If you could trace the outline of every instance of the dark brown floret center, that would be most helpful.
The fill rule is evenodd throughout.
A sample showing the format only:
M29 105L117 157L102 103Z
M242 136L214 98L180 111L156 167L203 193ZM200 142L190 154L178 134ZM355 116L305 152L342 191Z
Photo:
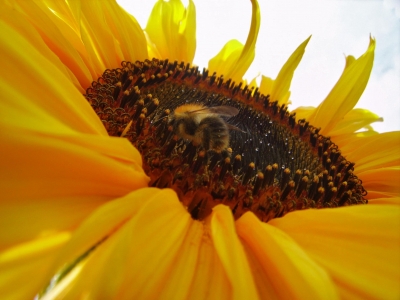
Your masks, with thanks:
M199 71L197 67L153 59L149 61L132 63L123 61L121 68L108 70L88 89L85 96L102 121L110 136L124 136L142 153L144 169L151 179L150 186L174 189L183 204L195 219L203 219L209 214L214 206L221 203L230 207L235 218L240 217L245 211L252 211L263 221L282 216L291 211L309 208L322 208L367 203L362 182L353 174L354 164L345 159L338 148L330 139L319 134L319 130L304 120L296 120L295 115L289 113L287 107L249 87L209 74L207 70ZM235 107L240 113L223 120L234 130L229 130L229 148L217 151L182 138L171 120L172 111L184 104L196 104L208 107L225 106ZM207 126L214 126L211 121Z

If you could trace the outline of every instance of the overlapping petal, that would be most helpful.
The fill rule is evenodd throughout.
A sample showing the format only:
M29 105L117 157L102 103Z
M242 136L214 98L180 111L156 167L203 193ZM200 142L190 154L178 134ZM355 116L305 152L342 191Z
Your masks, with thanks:
M88 57L86 49L79 37L79 25L72 15L67 15L62 18L57 18L55 15L44 2L36 1L11 1L9 5L2 5L2 19L5 20L21 34L29 39L31 34L28 34L27 29L32 31L33 27L37 32L32 36L36 39L39 34L42 40L40 44L34 40L30 40L33 46L43 44L47 46L43 53L51 51L53 56L57 56L60 60L61 65L66 71L71 73L71 79L82 92L86 86L91 84L96 75L87 61ZM59 1L57 7L52 6L59 11L69 12L66 2Z
M30 276L30 292L34 287L43 286L47 278L41 276L33 276L42 262L41 269L46 270L65 239L58 239L59 233L73 229L92 211L110 199L126 194L130 191L147 185L148 179L141 167L141 155L126 140L109 137L100 121L80 92L71 71L43 40L42 36L22 17L20 12L3 5L0 42L2 51L0 77L2 93L0 104L1 144L0 205L0 248L2 257L13 257L14 269L7 269L9 260L2 260L8 264L1 268L3 276L8 277L6 289L20 285L23 276ZM41 242L54 238L56 242ZM20 255L21 246L24 250L24 255Z
M97 1L73 1L69 2L61 1L26 1L22 0L11 2L1 10L6 18L8 7L12 7L16 11L9 14L18 17L13 22L17 24L17 20L25 18L38 32L49 49L58 57L66 69L76 77L77 82L76 87L83 91L108 68L115 68L120 66L121 61L126 60L134 61L148 58L145 35L136 20L113 1L105 1L101 3ZM11 20L11 16L7 17Z
M359 173L360 179L361 177L363 181L363 185L368 192L367 198L370 199L384 198L397 197L400 195L400 184L399 186L400 178L400 166L399 165L391 167L385 167L368 170Z
M60 263L72 260L79 254L85 252L88 246L100 238L107 237L107 239L94 250L77 276L68 288L68 298L73 299L87 295L92 298L112 298L125 299L140 298L153 299L163 292L163 287L169 289L165 284L167 277L174 273L174 267L180 256L180 249L185 240L192 221L190 216L180 204L174 192L170 190L159 190L147 188L136 191L120 199L115 200L100 208L79 228L71 241L66 247L59 258ZM158 219L150 226L144 226L150 217ZM179 278L184 281L190 281L190 277ZM114 274L111 281L109 274ZM181 296L184 298L187 291ZM182 284L183 288L187 284Z
M336 143L340 143L340 138L345 137L346 134L353 133L368 127L371 124L375 122L382 122L383 118L380 117L374 113L368 110L364 109L353 109L347 113L336 125L334 129L330 133L330 137L336 141Z
M194 3L190 0L186 9L180 0L175 0L167 1L159 0L155 5L152 11L145 29L148 39L148 44L150 56L162 59L168 59L172 61L182 61L192 63L195 54L196 44L196 13Z
M81 265L66 289L57 291L57 297L69 299L79 298L85 295L92 298L102 297L124 299L140 298L155 299L162 295L166 298L183 299L202 299L209 297L220 299L243 299L243 294L257 300L258 295L246 257L238 239L230 210L225 206L216 207L212 215L203 223L193 220L180 203L174 192L168 189L160 190L148 188L136 191L120 199L115 200L101 207L88 218L76 232L59 257L59 264L71 260L101 237L107 237ZM143 226L150 217L158 219L150 226ZM54 297L55 293L50 293L47 297ZM108 274L114 274L111 280Z
M64 246L70 237L70 233L61 232L56 234L24 243L18 245L0 253L0 289L2 298L7 299L32 299L48 282L49 275L55 271L51 267L55 260L57 251ZM21 282L24 282L22 289Z
M242 240L253 271L255 281L260 295L262 299L268 298L275 299L337 299L338 297L335 286L326 271L318 265L288 236L283 232L276 228L267 224L261 223L257 217L252 213L245 213L236 223L236 227L238 234Z
M374 38L370 38L370 43L368 49L361 57L356 60L353 58L346 59L346 66L340 78L325 100L310 114L309 114L307 119L313 126L322 128L321 133L330 137L332 131L340 121L355 106L364 90L367 84L372 69L374 58L375 42ZM305 117L298 114L300 118Z
M397 268L400 264L400 233L398 229L400 225L400 213L399 198L397 198L398 205L376 205L355 206L335 209L315 210L309 210L287 214L284 218L271 220L270 224L284 231L296 241L313 260L326 270L336 284L341 298L354 299L394 299L400 296L400 268Z
M367 199L371 199L387 197L398 197L400 194L400 154L399 150L400 146L400 132L389 132L378 134L374 134L363 136L349 136L346 144L343 140L341 143L342 150L348 160L356 162L355 170L358 177L362 180L364 188L368 191Z
M235 230L233 219L231 211L228 206L219 205L214 208L210 223L212 240L215 246L215 250L232 285L231 285L230 289L232 293L231 299L244 299L242 298L256 299L258 295L254 282L251 270L248 264L245 253Z
M54 55L46 47L34 31L30 31L30 40L35 39L37 47L11 27L2 23L2 34L14 39L1 38L2 50L0 75L2 90L2 101L0 101L2 153L2 170L1 174L2 202L5 206L1 211L2 222L11 221L11 215L17 224L9 224L1 229L10 228L16 230L20 226L27 227L31 226L20 222L21 219L11 212L25 215L29 212L21 209L20 204L33 209L36 202L53 206L52 199L57 198L66 205L68 201L79 201L81 208L88 208L114 196L126 193L133 188L147 185L147 179L141 168L141 156L127 141L109 137L98 118L87 102L71 82L68 74ZM36 209L28 213L46 213L44 209ZM16 237L16 232L7 230L5 234ZM56 223L56 216L47 213L49 218ZM21 54L27 50L29 56ZM7 244L3 236L2 243ZM67 213L60 208L60 213Z

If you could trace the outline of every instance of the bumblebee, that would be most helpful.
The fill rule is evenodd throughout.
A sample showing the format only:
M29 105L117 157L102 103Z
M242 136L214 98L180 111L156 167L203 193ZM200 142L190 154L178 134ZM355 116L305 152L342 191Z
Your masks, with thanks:
M239 111L238 109L230 106L223 106L207 107L196 104L186 104L176 108L173 113L169 118L169 122L173 125L176 134L185 139L192 141L195 146L201 145L206 150L213 150L219 153L229 147L229 129L241 130L232 125L228 124L222 117L231 117L237 115Z

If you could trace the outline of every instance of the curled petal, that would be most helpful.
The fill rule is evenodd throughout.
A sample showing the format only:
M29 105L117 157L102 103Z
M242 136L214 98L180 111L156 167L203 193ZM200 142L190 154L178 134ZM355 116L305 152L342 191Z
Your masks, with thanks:
M231 40L225 44L218 54L218 55L213 58L209 61L208 68L211 73L215 72L218 74L222 74L229 79L233 77L230 75L224 75L227 74L231 74L234 67L237 63L240 57L243 50L243 44L236 40ZM241 78L244 74L240 77L235 79L241 81ZM254 60L254 54L253 57Z
M356 61L355 57L351 55L349 55L345 57L346 59L345 69L349 67L352 63Z
M321 103L310 117L308 121L316 127L321 127L322 129L321 133L325 135L330 135L331 131L335 128L337 123L356 105L366 86L372 69L374 57L375 43L374 39L370 37L370 43L367 50L361 57L356 60L350 59L346 59L346 67L337 83L324 101Z
M244 75L254 59L255 55L255 45L256 43L260 25L260 11L258 3L256 0L252 0L252 21L248 37L244 46L238 40L233 40L229 41L217 55L209 61L208 69L211 73L215 72L218 74L223 74L225 78L230 78L236 82L241 82Z

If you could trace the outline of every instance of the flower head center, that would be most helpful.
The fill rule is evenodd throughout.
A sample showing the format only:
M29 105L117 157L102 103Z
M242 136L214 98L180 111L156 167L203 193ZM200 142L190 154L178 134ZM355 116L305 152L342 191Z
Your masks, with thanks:
M200 71L188 64L154 60L134 63L123 62L121 68L108 70L87 91L85 96L102 121L109 135L126 137L142 153L144 170L151 179L150 186L174 189L182 203L195 219L202 219L209 215L214 206L221 203L230 207L235 218L240 217L245 211L252 211L263 221L282 216L291 211L310 208L322 208L367 203L364 197L366 193L360 180L354 174L354 164L345 159L338 148L330 139L319 134L319 130L304 120L296 121L295 115L289 113L287 107L259 93L257 89L250 88L215 75L209 75L207 70Z

